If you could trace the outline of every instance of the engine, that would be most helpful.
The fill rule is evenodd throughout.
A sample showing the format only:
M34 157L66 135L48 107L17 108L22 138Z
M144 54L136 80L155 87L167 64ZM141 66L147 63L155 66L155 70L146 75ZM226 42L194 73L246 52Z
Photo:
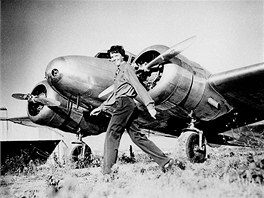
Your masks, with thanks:
M141 82L149 92L155 102L157 109L164 110L175 116L179 116L187 118L191 114L200 120L205 120L205 121L214 119L228 112L231 108L220 94L217 93L209 84L207 80L210 74L199 65L189 60L181 55L175 57L154 67L148 72L142 72L141 67L155 58L165 51L169 49L168 47L161 45L155 45L143 50L134 61L136 71Z
M89 117L89 113L87 110L88 108L81 107L77 107L71 100L67 100L61 96L51 88L47 81L43 81L38 83L32 91L31 94L38 97L43 97L50 98L56 100L60 102L60 106L47 106L42 104L38 102L28 102L28 115L31 121L37 124L47 126L54 128L57 128L65 132L76 133L79 129L83 134L85 136L92 135L96 135L103 132L107 122L100 122L100 123L96 120ZM101 119L105 119L104 115L103 118Z

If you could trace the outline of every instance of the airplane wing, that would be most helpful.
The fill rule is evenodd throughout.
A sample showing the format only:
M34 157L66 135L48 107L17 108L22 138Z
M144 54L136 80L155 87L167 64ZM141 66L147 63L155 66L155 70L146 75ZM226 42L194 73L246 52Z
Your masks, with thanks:
M261 127L263 128L263 126L261 123L259 126L255 125L256 126L247 126L231 130L221 133L219 134L226 138L228 138L227 142L231 145L246 146L252 147L257 146L255 147L264 146L264 134L263 129L261 131L257 128Z
M264 75L264 63L252 65L245 67L228 71L213 75L209 78L209 82L220 94L224 96L231 105L236 108L243 108L247 107L263 111L264 109L264 83L263 79Z
M6 118L0 118L0 121L10 121L14 123L23 125L31 127L41 127L41 125L36 124L31 121L28 116L25 116L23 117Z
M263 80L264 76L264 63L256 64L212 75L208 80L210 85L227 100L228 103L232 105L233 111L216 119L209 122L202 122L196 125L208 134L207 137L210 142L221 142L220 138L231 144L242 145L248 144L254 145L254 142L264 144L264 139L263 128L260 127L264 125L258 121L264 120L264 84ZM218 134L218 137L214 135L211 134ZM253 125L252 123L257 123Z

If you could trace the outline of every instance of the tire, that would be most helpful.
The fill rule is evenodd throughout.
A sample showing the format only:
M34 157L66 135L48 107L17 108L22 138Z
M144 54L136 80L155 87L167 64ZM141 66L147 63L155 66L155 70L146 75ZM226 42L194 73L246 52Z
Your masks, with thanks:
M180 158L184 158L193 163L201 163L205 161L206 157L206 150L205 139L203 135L202 146L203 150L199 150L199 134L195 132L189 131L185 131L187 132L183 132L178 139L178 148L177 152L178 158L180 155Z
M91 149L86 143L85 146L85 152L84 157L83 159L81 155L82 153L83 148L82 144L77 144L76 146L75 144L70 153L70 158L71 158L73 162L78 162L79 160L83 160L87 161L86 160L90 161L92 157L92 154Z

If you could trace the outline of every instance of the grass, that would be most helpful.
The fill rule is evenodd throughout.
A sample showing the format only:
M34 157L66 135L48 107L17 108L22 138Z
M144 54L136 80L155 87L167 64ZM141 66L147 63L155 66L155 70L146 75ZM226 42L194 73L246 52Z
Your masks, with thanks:
M36 166L25 169L31 171L12 172L8 172L1 178L0 197L56 197L60 198L69 197L91 198L110 197L140 197L163 198L180 197L264 197L264 152L242 148L237 148L221 147L221 148L208 150L208 158L204 163L196 164L185 162L186 166L184 171L175 165L171 171L164 174L156 164L147 156L143 153L137 153L133 159L121 153L118 163L113 168L113 174L109 177L102 176L100 167L102 156L95 156L94 162L86 168L76 169L76 165L68 162L62 165L56 163Z

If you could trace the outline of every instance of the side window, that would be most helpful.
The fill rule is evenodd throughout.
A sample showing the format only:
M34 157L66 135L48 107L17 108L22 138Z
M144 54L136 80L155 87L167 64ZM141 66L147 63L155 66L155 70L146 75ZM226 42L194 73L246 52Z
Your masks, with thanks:
M134 61L135 57L136 56L132 56L131 59L130 63L132 63Z
M100 58L106 59L110 59L110 57L108 53L102 52L100 52L96 54L95 57Z
M135 58L135 56L128 54L125 55L127 56L125 61L126 61L131 64L134 60Z

